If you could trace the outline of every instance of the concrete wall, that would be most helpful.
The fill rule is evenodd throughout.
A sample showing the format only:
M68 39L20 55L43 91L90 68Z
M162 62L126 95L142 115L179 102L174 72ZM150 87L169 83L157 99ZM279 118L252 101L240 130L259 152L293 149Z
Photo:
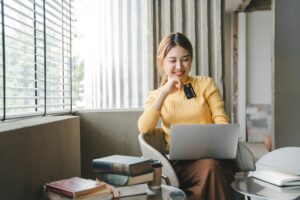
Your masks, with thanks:
M44 117L6 122L0 123L0 199L7 200L37 200L46 199L45 195L41 187L47 182L75 176L80 176L80 141L79 118L72 116L58 116L56 117Z
M137 121L142 112L138 110L134 111L114 110L86 112L76 113L80 117L74 116L43 117L24 120L20 120L2 123L0 125L0 199L19 200L27 199L34 200L47 199L41 187L47 182L75 176L79 176L87 178L96 178L92 168L92 159L114 154L131 155L141 156L140 148L137 137L139 132L137 126Z
M300 37L299 39L300 31L300 0L291 0L287 1L275 0L275 33L274 66L274 73L275 77L274 86L275 91L274 102L275 120L274 118L275 138L275 148L287 146L300 146L300 125L299 121L300 105L300 77L299 79L300 71Z
M224 92L223 96L225 103L225 109L226 113L233 123L232 116L232 101L231 103L232 95L232 72L233 68L232 51L232 22L232 16L229 14L225 14L224 17L223 21L224 25L223 24L224 30L223 28L224 44L223 52L224 56L224 84Z
M115 154L130 155L134 155L141 156L141 153L137 137L139 132L137 126L137 121L139 117L142 113L142 111L109 110L105 111L105 110L98 111L94 111L86 112L82 111L76 114L80 117L81 141L81 155L82 177L89 178L95 178L95 174L92 168L92 161L93 159Z

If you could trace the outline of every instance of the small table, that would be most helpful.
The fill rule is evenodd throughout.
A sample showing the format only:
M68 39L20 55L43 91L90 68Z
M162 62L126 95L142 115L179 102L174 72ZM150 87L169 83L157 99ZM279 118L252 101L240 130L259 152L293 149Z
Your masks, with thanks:
M283 200L293 200L300 199L300 186L284 187L279 187L275 185L250 177L247 177L243 178L238 178L234 180L231 184L231 187L237 192L241 194L242 194L249 199L251 198L249 197L255 197L261 199L269 199L274 200L278 199Z
M187 198L184 192L180 189L176 187L166 185L162 184L160 189L152 189L152 190L148 188L147 190L147 194L131 196L120 198L120 200L186 200Z

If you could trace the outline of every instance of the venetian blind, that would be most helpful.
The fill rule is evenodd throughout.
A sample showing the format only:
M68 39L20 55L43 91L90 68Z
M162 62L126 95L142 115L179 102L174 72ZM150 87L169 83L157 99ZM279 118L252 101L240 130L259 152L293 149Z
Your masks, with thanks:
M38 115L44 115L52 113L71 112L71 93L72 37L72 0L21 0L1 0L1 33L0 88L0 115L3 120L11 118Z
M209 76L215 79L215 81L223 94L223 82L222 49L222 10L224 6L224 1L220 0L148 0L148 14L149 44L149 64L155 66L156 64L156 50L160 41L165 34L169 34L171 32L182 32L189 38L194 48L194 56L192 66L191 74ZM158 86L157 72L155 68L153 68L154 70L149 72L150 82L150 88L154 88Z

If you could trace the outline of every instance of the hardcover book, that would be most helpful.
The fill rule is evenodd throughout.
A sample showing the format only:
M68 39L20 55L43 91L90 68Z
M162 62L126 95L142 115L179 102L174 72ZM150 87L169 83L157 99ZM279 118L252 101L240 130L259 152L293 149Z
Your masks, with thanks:
M72 177L74 178L65 179L48 183L45 184L45 191L63 195L69 197L74 198L89 194L106 188L107 184L103 182L98 182L93 180L89 180L77 177Z
M135 176L131 176L116 174L98 174L97 177L100 180L113 185L116 186L134 185L136 184L148 182L153 180L153 172L151 172L144 174Z
M92 162L93 168L95 172L100 173L112 173L124 175L134 176L152 172L153 170L150 159L148 159L140 157L129 156L119 155L113 155L111 156L95 159Z
M113 190L108 188L106 189L105 189L88 194L77 197L67 197L63 195L55 193L48 191L47 194L49 199L52 200L71 200L69 199L76 200L109 200L113 199Z
M300 187L300 176L295 175L286 173L284 172L273 170L258 170L253 172L252 172L251 176L253 176L253 177L269 183L279 186L295 186L299 185Z
M114 187L114 198L119 198L129 196L131 196L145 194L147 193L147 185L145 184L139 184L135 185L119 187Z

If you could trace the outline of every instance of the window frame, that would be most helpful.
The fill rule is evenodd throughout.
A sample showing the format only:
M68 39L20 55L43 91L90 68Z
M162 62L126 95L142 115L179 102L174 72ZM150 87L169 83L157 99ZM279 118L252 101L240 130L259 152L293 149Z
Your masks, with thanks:
M2 75L0 71L0 80L2 83L2 87L0 88L2 95L0 106L1 106L0 119L2 121L10 119L57 114L67 114L72 112L72 87L73 65L72 44L74 36L73 31L74 14L72 12L73 8L72 4L74 0L63 0L59 2L55 0L50 1L40 0L29 0L24 3L18 0L10 1L0 0L1 12L1 46L0 53L2 57L0 69L2 71ZM32 24L31 28L33 29L32 35L27 34L33 38L32 44L27 44L23 40L19 40L35 50L33 52L34 62L30 61L29 66L34 69L29 70L31 76L33 76L34 87L25 88L13 86L8 86L8 68L7 57L9 56L7 53L7 38L11 36L6 31L9 25L5 23L8 17L13 14L5 9L12 9L18 14L25 15L21 9L13 8L12 4L17 4L29 10L28 19L31 15ZM47 31L51 29L47 24L55 23L54 20L49 18L54 16L51 12L49 8L54 9L52 11L60 13L60 16L55 16L56 20L61 24L56 24L61 27L58 32L61 40L57 41L61 43L58 48L61 52L55 52L60 60L58 64L53 64L53 71L58 71L58 74L49 72L51 62L54 61L48 59L49 48L53 35L49 35ZM36 103L27 106L31 109L31 112L26 111L22 111L19 113L8 112L11 108L8 104L8 99L22 99L20 100L28 99L32 100ZM27 93L23 96L8 96L8 91L13 90L33 90L35 94L29 97ZM38 70L37 65L38 49L43 55L42 65L43 70ZM37 46L37 31L42 32L43 38L43 47ZM50 89L50 82L49 80L52 75L58 82L52 81L53 85L59 89ZM43 76L43 80L39 82L44 88L39 88L37 84L39 77ZM22 63L20 69L25 70L27 64ZM37 23L42 26L42 30L37 28ZM37 14L42 20L42 22L37 20ZM38 99L43 99L43 103L38 103ZM18 81L25 77L20 77L15 79ZM49 102L53 99L54 104L50 105ZM16 105L15 108L23 108L19 105ZM59 109L55 108L51 110L51 106L53 107L57 106ZM30 4L32 7L32 11L28 5L25 4ZM55 96L50 96L52 91ZM19 30L15 30L15 32L21 33ZM42 13L37 12L39 8ZM40 90L43 95L38 94ZM18 20L18 22L22 24L22 21ZM58 104L57 102L62 102L62 104Z

